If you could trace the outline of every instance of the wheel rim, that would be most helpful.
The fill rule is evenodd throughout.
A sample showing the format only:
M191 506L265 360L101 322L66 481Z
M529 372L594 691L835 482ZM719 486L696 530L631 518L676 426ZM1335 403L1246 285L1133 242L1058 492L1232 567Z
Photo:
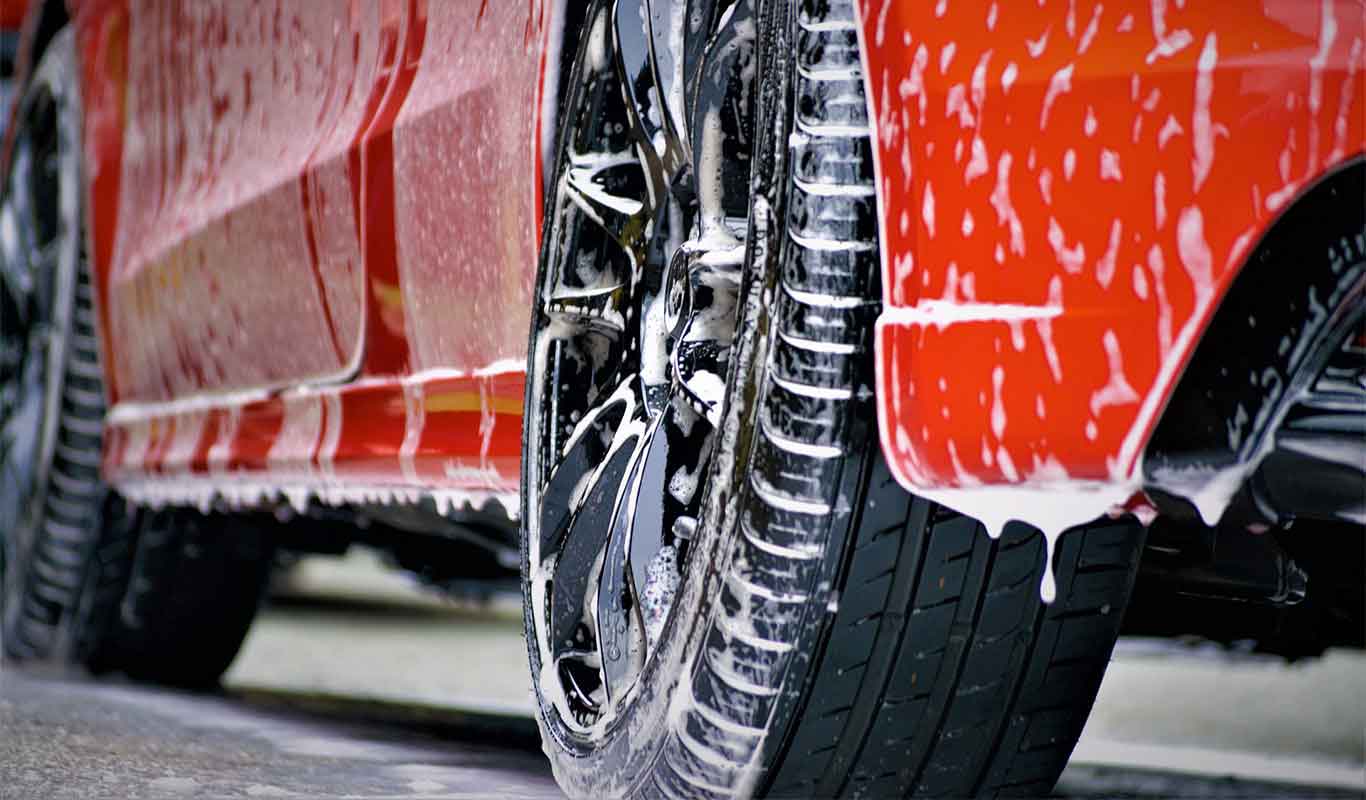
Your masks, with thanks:
M628 701L664 630L688 556L723 403L742 280L752 130L753 16L748 2L666 7L646 24L642 0L591 5L566 97L532 329L525 476L529 622L536 636L531 655L544 708L557 714L570 734L585 734L609 724ZM679 34L685 18L712 22Z
M0 327L0 476L0 534L8 539L20 529L26 498L32 495L37 479L45 396L50 374L49 361L54 345L52 312L60 242L59 228L60 210L56 191L61 158L54 134L57 122L56 101L49 94L39 94L29 105L15 141L9 177L0 211Z

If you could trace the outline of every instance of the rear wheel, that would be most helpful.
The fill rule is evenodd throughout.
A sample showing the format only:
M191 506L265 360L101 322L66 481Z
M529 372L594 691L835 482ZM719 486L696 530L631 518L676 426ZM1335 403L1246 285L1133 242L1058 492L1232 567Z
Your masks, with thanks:
M98 671L118 669L138 678L197 687L215 682L237 650L260 598L271 556L269 541L242 521L183 512L143 513L103 485L100 470L105 397L90 267L84 252L80 167L80 108L72 33L65 31L51 41L20 103L11 167L0 195L0 497L0 645L7 660L85 663Z
M11 164L0 203L0 323L3 328L3 361L0 372L0 535L3 539L3 633L5 654L12 658L44 658L71 650L70 622L80 602L88 559L98 537L104 490L99 473L104 400L95 330L92 286L83 251L80 196L79 103L75 90L72 38L68 32L52 41L20 103Z
M527 638L545 744L561 786L574 796L666 795L688 797L1042 793L1062 768L1095 696L1135 574L1142 529L1127 520L1089 526L1063 536L1056 559L1057 601L1046 606L1039 597L1046 548L1038 531L1013 524L995 541L975 521L905 493L890 477L876 440L870 331L881 301L871 151L852 4L849 0L695 2L646 18L635 1L590 5L567 82L531 334L523 468L524 574Z

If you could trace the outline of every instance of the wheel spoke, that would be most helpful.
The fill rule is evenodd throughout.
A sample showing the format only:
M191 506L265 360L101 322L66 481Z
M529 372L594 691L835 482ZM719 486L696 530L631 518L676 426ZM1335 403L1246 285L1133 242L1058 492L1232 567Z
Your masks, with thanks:
M753 115L744 102L752 103L755 90L748 85L756 56L752 0L739 0L725 12L730 16L716 36L706 42L699 57L694 101L689 96L690 126L697 133L690 142L700 204L699 213L704 236L723 227L726 216L743 214L749 203L750 154L754 132L748 127ZM692 57L693 42L688 42L689 56Z
M551 297L547 305L547 312L569 322L604 328L619 335L625 330L624 310L629 294L629 288L621 283L609 287L578 290L562 290Z
M596 635L606 691L609 700L615 699L627 684L641 650L635 643L642 629L638 604L631 601L632 589L627 583L627 562L635 518L632 498L641 488L642 468L651 443L656 438L657 424L650 427L636 444L629 468L621 485L603 557L603 562L597 586Z
M544 393L535 424L549 454L565 453L571 441L583 427L585 419L596 419L609 410L606 401L618 387L623 369L621 339L589 327L553 322L541 335L533 368L546 377L545 385L549 390ZM548 481L556 463L547 459L536 476L536 485L541 486ZM598 419L599 426L609 426L609 421ZM598 449L605 453L605 443ZM602 442L611 441L608 435Z
M658 68L657 73L661 93L667 100L675 130L679 131L680 144L685 150L689 149L690 109L694 108L697 97L699 68L714 30L720 8L727 4L722 0L651 0L651 34ZM681 52L676 49L682 44Z
M672 131L684 130L682 113L686 105L682 91L683 59L673 52L675 43L685 39L687 31L687 12L688 0L648 0L649 12L649 27L655 71L656 84L664 107L660 110L669 116L667 127Z
M16 141L12 163L10 191L7 198L12 206L19 238L16 243L22 251L31 255L46 241L51 241L52 237L43 235L46 230L55 226L51 219L44 220L44 212L55 214L55 198L44 198L40 194L51 194L53 189L39 172L43 170L46 160L36 151L29 137L25 136Z
M682 543L692 535L698 482L710 451L712 433L706 426L694 424L697 418L691 408L670 402L664 413L654 419L644 434L617 507L598 585L597 616L599 646L608 699L618 696L640 670L645 655L657 639L670 608L677 583L679 554Z
M629 561L632 583L648 640L654 643L671 603L671 597L651 591L651 569L658 566L661 553L672 544L676 560L680 540L691 536L691 530L682 530L677 522L693 512L701 469L710 450L710 433L682 418L693 412L671 402L656 424L656 429L643 459L640 487L635 496L631 529Z
M601 464L607 456L611 440L606 436L607 431L619 429L629 411L629 405L619 391L603 404L594 409L578 423L565 446L564 455L547 480L540 494L541 508L539 545L542 558L560 547L572 521L578 505L577 500L584 495L581 486L590 473Z
M687 161L687 149L677 134L674 116L669 107L668 94L661 89L661 76L656 69L650 41L651 27L657 22L651 19L645 0L617 0L614 17L618 48L618 60L626 91L628 110L632 120L632 133L637 142L648 179L653 207L659 206L673 176Z
M555 564L555 574L551 597L549 629L551 650L557 656L568 649L583 647L586 633L594 627L586 616L589 587L607 542L620 490L635 455L634 444L639 435L639 423L635 432L620 432L604 463L592 473L583 503L574 513Z
M30 352L23 369L6 388L14 393L6 407L1 410L5 415L0 421L0 468L9 473L3 477L4 485L0 490L0 508L10 509L17 514L24 514L22 499L31 492L38 453L38 439L42 427L43 371L46 360L43 353ZM6 527L0 527L0 535L13 530L15 520L7 520Z
M630 195L644 195L644 175L634 154L622 155L591 155L579 155L572 159L563 179L563 193L586 215L604 230L610 238L634 256L639 254L650 213L643 200Z
M540 550L542 554L553 552L560 544L568 530L572 515L571 502L584 475L601 459L601 455L594 446L597 442L596 437L587 436L574 440L541 495Z
M744 245L740 241L732 245L726 240L719 249L705 250L695 245L682 247L671 268L679 285L679 296L671 302L675 343L672 352L672 364L676 383L692 407L706 418L713 428L717 428L727 374L731 341L734 336Z
M3 302L12 304L15 311L25 314L29 313L33 287L33 280L31 267L34 250L29 240L29 234L20 220L11 197L7 197L0 209L0 289L5 295ZM5 330L23 326L22 320L16 327L11 320L1 320ZM4 306L4 312L9 313L11 308Z

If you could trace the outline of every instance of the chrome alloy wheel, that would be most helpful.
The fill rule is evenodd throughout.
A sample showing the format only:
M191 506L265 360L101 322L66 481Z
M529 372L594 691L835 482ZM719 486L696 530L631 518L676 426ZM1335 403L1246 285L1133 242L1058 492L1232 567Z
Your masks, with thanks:
M546 208L545 238L532 325L524 461L528 620L537 640L531 650L542 702L560 718L569 732L584 733L609 723L629 697L662 634L689 552L721 416L745 260L754 76L754 21L750 2L650 3L624 0L591 4L563 97L554 179Z

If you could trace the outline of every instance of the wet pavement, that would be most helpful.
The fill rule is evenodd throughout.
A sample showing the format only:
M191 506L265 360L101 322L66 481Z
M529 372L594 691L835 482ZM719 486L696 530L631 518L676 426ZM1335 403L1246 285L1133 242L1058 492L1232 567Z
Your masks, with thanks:
M194 695L136 686L47 677L6 669L0 676L0 796L8 800L53 800L99 798L348 798L352 800L468 798L559 798L530 721L427 712L404 707L255 692ZM1074 762L1059 783L1056 797L1223 798L1361 797L1361 790Z
M58 800L62 798L203 798L234 797L363 798L542 798L559 796L544 758L526 737L495 733L469 722L449 721L437 725L414 719L381 722L344 707L316 710L294 708L266 698L229 695L194 695L132 686L36 677L8 668L0 676L0 728L3 732L0 796L8 800Z
M452 603L415 593L408 582L361 555L342 561L309 562L293 573L286 594L262 615L218 695L192 695L127 684L21 671L7 664L0 672L0 799L165 797L512 798L558 796L529 715L530 701L515 597L485 605ZM1065 797L1366 797L1366 656L1344 652L1301 664L1142 641L1124 641L1118 651L1090 723L1057 791Z

